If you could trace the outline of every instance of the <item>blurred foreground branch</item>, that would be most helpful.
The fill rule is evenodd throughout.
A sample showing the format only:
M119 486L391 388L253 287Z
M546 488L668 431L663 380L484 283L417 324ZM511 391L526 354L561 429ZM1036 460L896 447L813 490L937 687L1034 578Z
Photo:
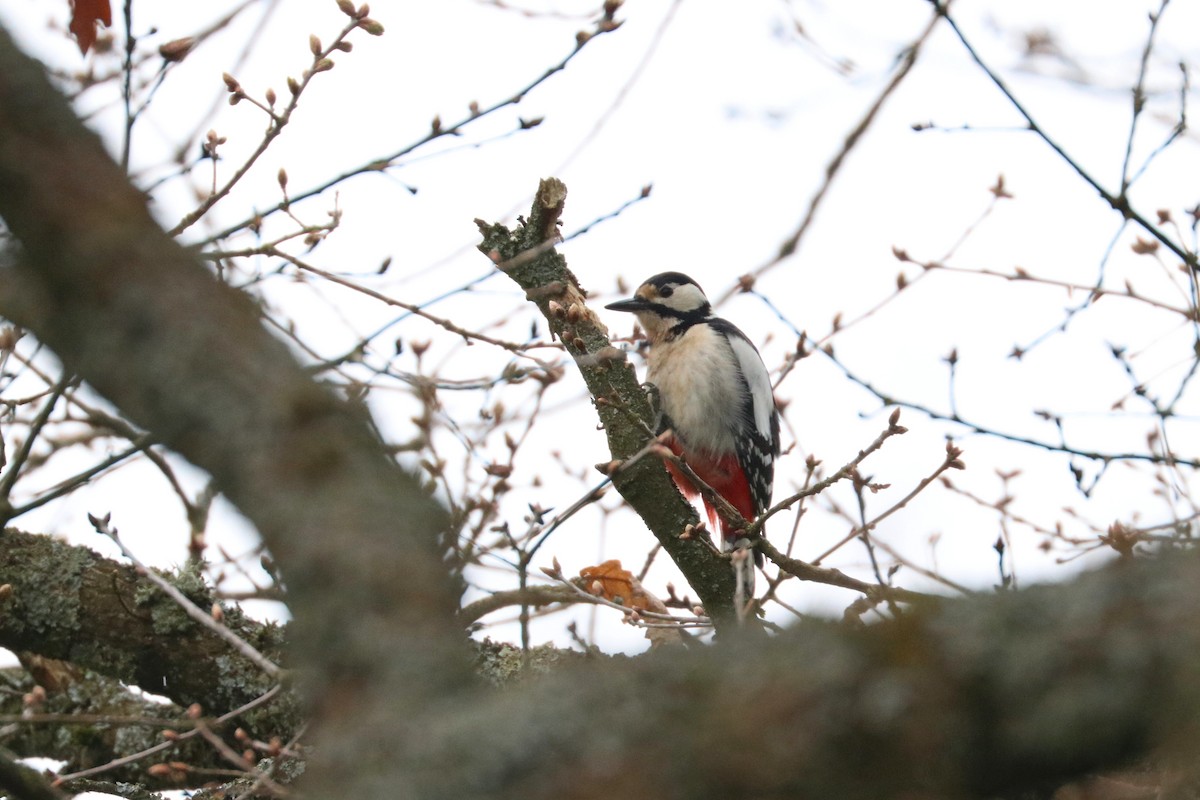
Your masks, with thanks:
M326 767L311 784L364 798L340 772L357 773L373 748L356 743L353 757L338 758L343 724L348 742L370 731L371 712L389 702L406 702L413 717L443 687L469 678L453 616L456 597L441 560L436 537L446 528L446 514L383 452L364 411L313 381L284 345L265 331L257 307L244 295L218 281L193 256L164 234L148 211L145 196L133 186L50 83L38 63L23 55L7 33L0 29L0 214L22 248L15 266L0 270L0 313L30 329L76 372L158 440L211 473L218 488L253 521L282 569L295 622L292 641L329 745L321 751ZM374 741L378 758L394 763L395 740ZM402 653L389 652L402 641Z

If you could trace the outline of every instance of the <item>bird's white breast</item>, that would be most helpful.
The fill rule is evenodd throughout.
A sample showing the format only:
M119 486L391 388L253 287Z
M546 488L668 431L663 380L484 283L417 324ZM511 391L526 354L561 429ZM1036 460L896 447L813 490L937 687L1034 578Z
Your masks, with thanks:
M703 323L688 328L680 337L654 344L647 355L647 380L658 388L662 409L672 422L674 430L687 450L699 450L710 454L732 452L734 448L734 430L730 422L738 413L741 388L739 368L729 343L725 336Z

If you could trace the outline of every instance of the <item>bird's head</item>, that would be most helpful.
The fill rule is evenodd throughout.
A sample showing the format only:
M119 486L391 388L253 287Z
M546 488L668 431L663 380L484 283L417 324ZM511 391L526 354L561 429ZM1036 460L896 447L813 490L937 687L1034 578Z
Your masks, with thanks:
M682 322L696 322L711 315L711 306L703 291L695 281L686 275L676 272L665 272L651 277L638 288L632 298L608 304L607 309L634 313L652 343L666 337L671 330Z

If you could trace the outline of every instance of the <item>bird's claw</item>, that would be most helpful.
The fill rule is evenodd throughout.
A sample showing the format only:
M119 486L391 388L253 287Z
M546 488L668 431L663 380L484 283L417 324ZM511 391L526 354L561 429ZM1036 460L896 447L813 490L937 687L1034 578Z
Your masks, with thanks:
M653 383L647 382L640 385L645 394L651 410L652 429L657 431L661 429L660 426L663 414L661 402L661 394L659 388Z

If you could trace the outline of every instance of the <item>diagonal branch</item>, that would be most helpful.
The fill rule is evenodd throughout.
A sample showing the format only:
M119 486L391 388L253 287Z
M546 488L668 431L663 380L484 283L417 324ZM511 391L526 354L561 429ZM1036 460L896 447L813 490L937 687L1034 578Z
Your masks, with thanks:
M586 293L554 247L558 240L558 226L566 198L566 186L552 178L541 181L528 219L515 230L477 220L483 240L478 248L527 293L548 321L552 335L560 339L578 367L597 408L613 457L623 462L641 451L652 437L648 424L652 412L634 371L622 352L610 345L607 329L586 303ZM731 567L700 540L679 538L685 528L698 522L694 509L680 494L657 459L640 459L613 474L615 487L635 509L692 586L717 627L736 622L733 604L735 585Z
M935 30L941 14L940 8L916 39L905 48L894 74L859 121L846 136L840 149L825 167L825 174L821 185L811 199L804 215L797 227L780 246L776 254L769 260L755 268L736 285L717 299L715 305L720 305L735 293L753 285L753 280L793 255L811 226L822 203L851 152L862 139L877 117L888 99L892 96L914 67L920 52Z
M1107 189L1060 145L1035 119L998 74L983 59L949 13L948 3L941 0L930 0L938 16L945 20L972 60L1004 96L1023 119L1030 130L1047 145L1114 210L1121 214L1124 218L1133 222L1166 247L1193 271L1200 270L1197 255L1173 240L1159 227L1152 223L1132 206L1123 188L1120 194L1114 194Z

